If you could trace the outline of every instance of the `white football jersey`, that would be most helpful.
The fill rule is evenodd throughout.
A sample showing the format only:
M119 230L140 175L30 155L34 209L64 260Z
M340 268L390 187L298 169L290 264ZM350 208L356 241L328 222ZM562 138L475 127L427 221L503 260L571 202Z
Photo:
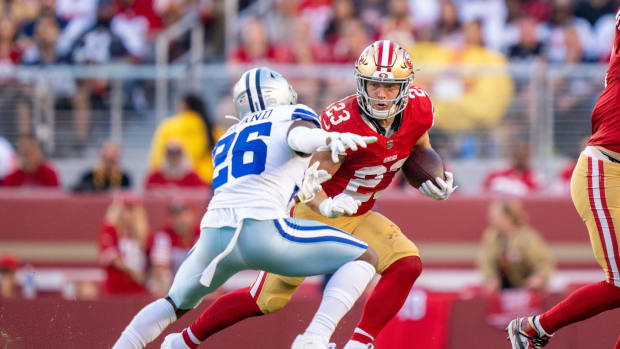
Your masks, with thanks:
M213 177L214 195L210 202L201 226L212 226L232 225L244 218L265 219L274 219L287 217L287 205L293 197L302 181L304 172L308 165L310 157L301 157L289 147L287 140L288 130L293 122L298 119L310 121L320 127L319 117L312 109L304 105L278 105L259 112L249 114L236 124L230 127L217 143L213 151L214 170Z

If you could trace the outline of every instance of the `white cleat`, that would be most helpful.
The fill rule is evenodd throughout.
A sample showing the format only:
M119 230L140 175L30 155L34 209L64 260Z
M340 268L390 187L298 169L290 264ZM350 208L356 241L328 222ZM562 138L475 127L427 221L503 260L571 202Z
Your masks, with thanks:
M324 339L317 336L305 335L298 335L292 345L291 349L336 349L335 344L331 343L327 343Z
M351 340L349 340L343 349L373 349L374 347L373 343L365 344L357 341Z
M160 348L163 349L190 349L185 343L182 337L181 333L173 333L166 336Z

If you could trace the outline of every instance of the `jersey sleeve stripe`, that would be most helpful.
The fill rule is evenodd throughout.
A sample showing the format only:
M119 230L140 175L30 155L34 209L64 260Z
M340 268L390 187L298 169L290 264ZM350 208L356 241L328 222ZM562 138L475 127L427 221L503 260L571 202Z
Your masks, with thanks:
M308 115L313 117L319 120L319 118L317 114L307 109L299 108L298 108L293 111L295 113L300 113Z
M264 99L263 101L262 93L260 87L260 69L257 69L256 71L255 80L255 84L258 97L258 100L260 104L261 110L264 110L265 108Z
M307 115L307 114L294 113L293 115L292 113L292 120L299 119L300 119L311 122L319 128L321 127L319 120Z
M251 89L250 88L250 84L249 79L250 81L250 76L249 72L246 72L245 84L246 86L246 94L248 98L248 102L252 113L255 112L254 105L252 97Z

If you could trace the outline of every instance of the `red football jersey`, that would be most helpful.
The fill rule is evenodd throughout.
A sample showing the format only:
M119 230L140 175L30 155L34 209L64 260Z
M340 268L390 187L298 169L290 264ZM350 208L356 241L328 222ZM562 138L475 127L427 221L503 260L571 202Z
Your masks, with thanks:
M606 77L606 85L604 91L599 97L593 110L591 123L592 129L592 135L587 145L597 145L602 146L616 152L620 152L620 98L618 98L620 94L620 13L619 9L616 18L616 23L614 43L611 55L610 64Z
M354 152L348 149L346 158L339 169L329 181L325 182L322 186L328 196L332 197L344 192L363 202L355 215L360 215L370 210L381 193L390 183L409 155L413 147L420 137L430 129L434 121L434 109L430 99L423 90L416 88L411 88L408 103L403 112L403 118L399 129L390 137L385 137L377 133L363 118L360 112L356 96L352 95L332 104L323 111L321 115L322 128L330 132L349 132L364 136L377 136L378 142L369 145L366 149L361 148Z

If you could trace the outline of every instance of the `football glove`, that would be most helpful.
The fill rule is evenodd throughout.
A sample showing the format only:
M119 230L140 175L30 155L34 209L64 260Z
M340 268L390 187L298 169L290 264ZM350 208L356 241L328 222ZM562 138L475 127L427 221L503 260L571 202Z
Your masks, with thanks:
M329 218L336 218L344 214L351 215L355 214L361 204L361 201L357 200L350 196L344 193L342 193L332 198L328 198L322 201L319 206L319 210L322 215Z
M297 196L302 203L306 203L313 200L316 192L320 191L322 188L320 184L330 179L331 175L327 171L323 170L318 170L319 163L317 160L313 165L306 169Z
M345 154L346 149L350 149L354 151L358 151L358 146L365 148L370 144L377 141L377 137L373 136L362 136L347 132L348 133L329 132L330 143L327 145L319 147L316 151L323 151L327 150L331 151L331 155L333 163L338 163L339 161L338 154Z
M423 182L419 188L419 191L423 194L433 199L438 200L445 200L459 187L454 185L453 173L445 171L445 176L446 180L445 181L439 177L435 178L436 185L430 180Z

